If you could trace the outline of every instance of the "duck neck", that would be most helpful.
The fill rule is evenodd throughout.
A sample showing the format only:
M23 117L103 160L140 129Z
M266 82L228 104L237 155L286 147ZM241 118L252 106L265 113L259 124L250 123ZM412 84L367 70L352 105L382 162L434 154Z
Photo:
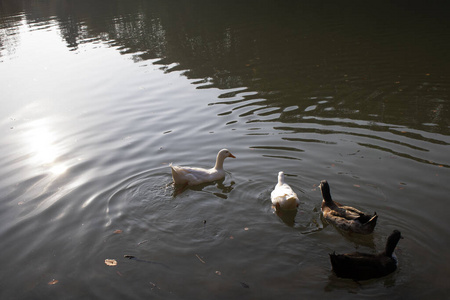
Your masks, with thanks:
M322 190L322 194L323 200L327 203L333 203L333 202L329 188L323 188Z
M216 162L214 167L216 170L220 170L223 169L224 158L222 158L222 157L218 155L216 159Z
M282 173L281 172L278 176L278 185L283 185L285 183L284 178L284 174Z
M386 256L391 257L392 257L394 250L396 245L392 245L388 243L386 246L385 251Z
M400 239L400 236L396 236L392 235L388 238L388 240L386 244L385 252L386 256L391 257L393 257L392 256L397 245Z

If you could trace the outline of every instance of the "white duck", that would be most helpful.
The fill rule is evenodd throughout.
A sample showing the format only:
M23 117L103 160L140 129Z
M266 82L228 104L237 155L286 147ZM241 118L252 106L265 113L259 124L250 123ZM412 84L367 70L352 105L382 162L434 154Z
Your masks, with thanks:
M225 177L225 172L223 168L224 159L228 157L236 158L228 149L223 149L218 152L216 159L216 162L214 167L210 169L191 167L173 166L175 165L170 164L173 180L175 184L186 185L190 186L215 181L221 179Z
M288 210L292 210L298 208L299 200L297 195L292 189L284 180L284 172L280 171L278 174L278 182L274 189L271 193L271 199L272 203L277 209Z

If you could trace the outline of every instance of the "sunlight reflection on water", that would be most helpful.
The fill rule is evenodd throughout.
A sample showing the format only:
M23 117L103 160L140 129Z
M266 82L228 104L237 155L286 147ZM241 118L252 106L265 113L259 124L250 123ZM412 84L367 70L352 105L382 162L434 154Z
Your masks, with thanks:
M24 148L29 148L31 152L31 163L37 166L43 165L49 168L56 176L64 173L67 167L62 164L54 163L62 153L56 144L57 136L49 128L49 121L39 120L26 125L31 129L25 133L24 140Z

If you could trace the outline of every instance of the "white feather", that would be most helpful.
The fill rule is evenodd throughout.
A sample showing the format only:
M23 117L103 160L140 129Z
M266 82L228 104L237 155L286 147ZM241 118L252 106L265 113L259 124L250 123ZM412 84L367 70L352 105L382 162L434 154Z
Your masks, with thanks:
M279 171L278 178L278 182L274 189L271 193L271 200L273 205L277 207L285 210L296 209L299 203L299 200L297 195L292 189L284 180L284 173Z

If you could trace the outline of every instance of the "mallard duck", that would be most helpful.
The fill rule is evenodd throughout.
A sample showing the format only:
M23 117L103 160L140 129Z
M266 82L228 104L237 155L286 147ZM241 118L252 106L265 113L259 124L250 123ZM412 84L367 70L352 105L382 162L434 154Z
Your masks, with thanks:
M224 159L228 157L236 158L228 149L223 149L218 152L216 159L216 162L214 167L210 169L206 169L193 167L186 167L170 165L172 173L172 177L175 184L183 185L187 185L191 186L214 181L219 180L225 177L225 172L223 168Z
M288 210L292 210L298 208L299 200L297 195L287 183L285 183L284 176L284 172L280 171L278 174L278 182L274 189L271 193L271 200L273 205L278 209Z
M373 232L377 221L378 216L376 212L372 215L364 213L350 206L344 206L339 203L332 200L329 186L327 181L323 180L320 184L323 199L321 208L323 216L328 222L333 224L337 227L344 230L362 234L369 234Z
M385 249L384 251L378 254L369 254L356 252L345 254L337 254L333 253L329 255L333 270L338 277L346 278L350 278L354 280L364 280L382 277L387 275L393 272L397 269L398 261L394 253L394 250L397 244L402 237L400 231L394 230L392 234L388 237Z

